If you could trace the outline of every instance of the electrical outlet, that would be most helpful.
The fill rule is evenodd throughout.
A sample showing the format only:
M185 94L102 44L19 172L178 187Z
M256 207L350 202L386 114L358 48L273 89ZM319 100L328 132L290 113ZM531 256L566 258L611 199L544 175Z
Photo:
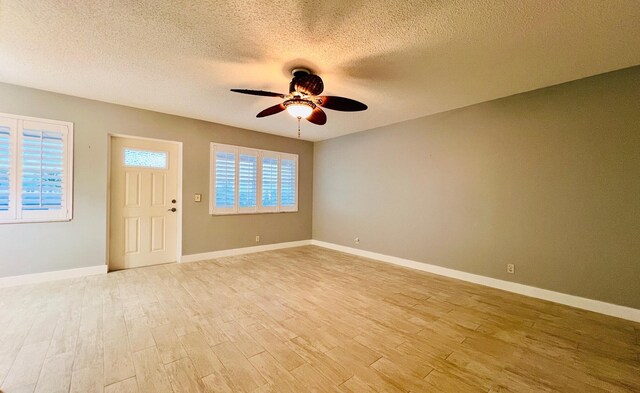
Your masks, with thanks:
M258 235L256 235L255 238L256 243L259 243L260 241L260 236Z
M197 202L201 202L202 194L198 193L197 192L194 196L194 201Z
M360 242L360 240L357 236L355 239L354 237L354 242L355 244L359 244Z
M507 273L511 274L515 274L515 265L513 264L507 264Z

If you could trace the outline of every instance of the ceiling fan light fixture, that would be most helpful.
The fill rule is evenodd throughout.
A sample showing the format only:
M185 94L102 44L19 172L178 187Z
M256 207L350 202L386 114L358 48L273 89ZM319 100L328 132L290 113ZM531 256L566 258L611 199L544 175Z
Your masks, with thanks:
M284 102L283 104L286 108L287 112L294 118L305 118L309 117L315 108L315 104L309 101L300 99L292 99Z
M284 102L274 105L263 110L256 115L257 118L262 118L280 113L286 110L291 116L297 119L298 127L298 137L300 137L300 123L302 118L313 124L320 125L326 124L328 118L322 108L345 112L353 112L362 111L367 109L367 105L355 100L338 96L320 96L324 88L324 84L321 78L317 75L313 74L307 69L294 69L292 72L292 79L289 85L289 94L284 94L268 91L245 89L231 89L233 92L258 96L271 97L278 97L284 100Z

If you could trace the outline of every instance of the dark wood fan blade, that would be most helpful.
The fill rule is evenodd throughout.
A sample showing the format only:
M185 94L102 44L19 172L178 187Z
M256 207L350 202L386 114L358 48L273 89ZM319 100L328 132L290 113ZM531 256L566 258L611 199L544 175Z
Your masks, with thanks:
M284 98L285 96L284 94L266 91L259 90L239 89L231 89L232 92L235 92L243 94L255 95L259 96L276 97Z
M319 99L322 100L321 106L325 108L340 111L352 112L359 111L363 111L369 108L368 106L358 101L351 99L342 97L334 96L320 96Z
M280 104L267 108L256 115L256 117L260 118L276 114L281 112L285 110L285 108L283 104Z
M325 113L320 107L316 107L312 112L310 116L306 119L310 122L318 125L322 125L326 124L327 118Z

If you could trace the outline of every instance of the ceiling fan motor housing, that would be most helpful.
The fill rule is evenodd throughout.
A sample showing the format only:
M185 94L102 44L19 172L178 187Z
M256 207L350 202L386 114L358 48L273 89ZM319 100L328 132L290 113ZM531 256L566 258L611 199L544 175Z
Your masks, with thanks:
M291 94L295 94L295 92L301 93L305 95L320 95L324 89L323 81L318 75L311 74L309 70L300 68L297 68L292 70L293 77L291 81L289 90Z

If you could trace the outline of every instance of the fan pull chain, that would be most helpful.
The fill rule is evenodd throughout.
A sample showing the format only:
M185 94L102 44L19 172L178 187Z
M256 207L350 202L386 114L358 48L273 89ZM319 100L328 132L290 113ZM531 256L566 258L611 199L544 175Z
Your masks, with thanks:
M297 117L298 125L298 139L300 139L301 135L300 125L301 117L299 116Z

